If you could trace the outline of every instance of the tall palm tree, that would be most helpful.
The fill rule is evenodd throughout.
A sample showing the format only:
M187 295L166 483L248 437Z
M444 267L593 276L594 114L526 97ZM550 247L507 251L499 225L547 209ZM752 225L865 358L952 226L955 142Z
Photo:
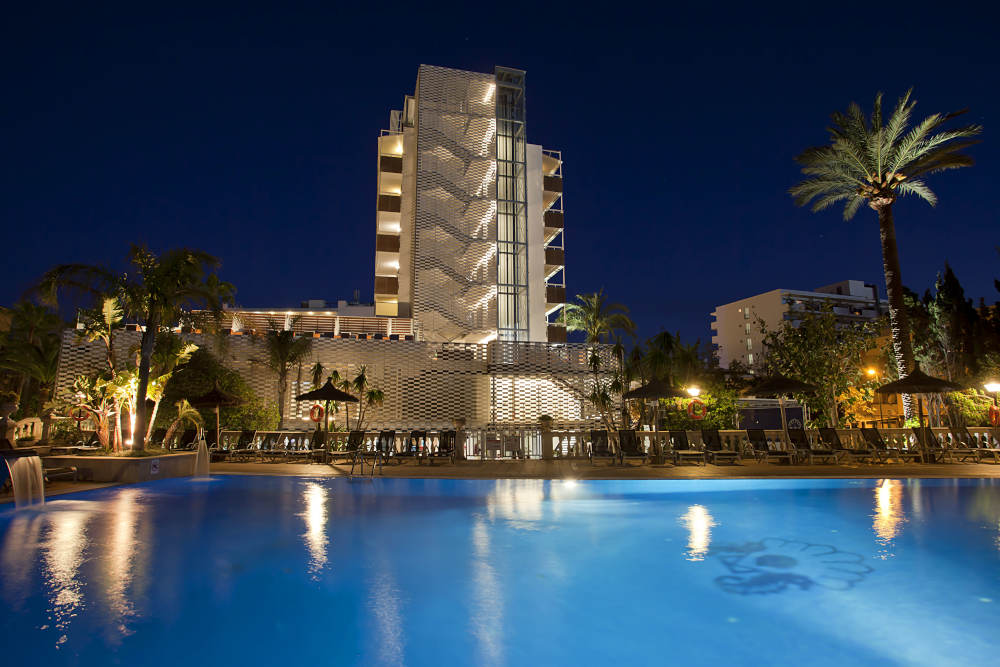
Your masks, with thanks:
M602 360L599 345L603 343L609 343L613 337L622 332L633 335L636 327L629 317L627 307L618 303L609 303L602 289L596 293L580 295L576 296L577 303L566 304L565 309L567 331L582 331L590 348L588 352L588 362L593 374L591 390L587 397L599 412L607 428L612 428L613 420L611 394L622 391L622 378L619 374L609 382L602 382L601 375ZM624 348L619 344L617 353L613 353L614 358L621 364Z
M871 117L867 119L857 103L851 103L846 113L834 112L829 144L806 149L796 158L806 179L789 190L797 205L802 206L812 203L812 211L818 212L843 201L843 220L850 220L864 203L876 212L879 225L893 348L899 374L904 377L914 366L909 324L905 308L892 206L900 195L913 195L934 206L938 200L922 178L935 173L973 165L973 158L960 152L975 143L974 137L983 129L978 125L967 125L954 129L938 131L944 124L965 111L931 115L911 127L910 118L917 101L911 99L912 89L900 98L887 121L883 123L881 92L876 96ZM913 417L913 403L909 396L903 396L906 418Z
M598 293L576 295L577 303L572 303L565 306L567 329L571 331L581 331L585 333L587 343L591 344L607 342L615 331L623 331L631 335L636 327L628 315L628 308L621 304L608 302L602 288Z
M263 363L277 375L277 390L279 421L277 429L282 431L285 412L285 399L288 387L288 375L291 369L303 361L311 354L313 341L311 337L296 337L294 331L294 324L298 318L294 318L290 329L279 328L275 322L269 322L269 329L265 334L263 340L265 347L266 357Z
M144 247L132 245L128 258L135 269L134 273L126 274L116 272L103 266L80 264L59 265L44 274L36 288L50 303L54 303L59 289L67 289L88 294L99 299L115 294L128 315L144 327L140 343L140 362L138 368L136 398L136 433L145 434L147 430L146 397L149 382L150 368L157 332L176 324L185 309L203 306L211 310L221 309L223 303L231 302L235 290L231 284L220 281L212 271L220 264L216 258L202 251L185 248L169 250L158 256ZM134 440L133 449L140 451L144 448L145 438L141 436Z

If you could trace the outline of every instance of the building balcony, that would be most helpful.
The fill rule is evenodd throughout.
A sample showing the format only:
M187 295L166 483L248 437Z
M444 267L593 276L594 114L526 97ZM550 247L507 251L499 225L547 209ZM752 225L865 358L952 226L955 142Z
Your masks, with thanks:
M560 324L549 324L547 327L547 341L551 343L565 343L567 340L567 331L566 327Z
M386 155L380 156L379 165L380 171L388 173L401 174L403 169L403 162L402 157Z
M562 194L563 190L563 180L561 176L543 176L543 191Z
M395 195L387 195L383 194L378 196L378 206L377 210L381 212L398 213L401 211L401 196Z
M382 234L376 234L376 252L381 252L398 253L400 249L400 238L398 235Z
M566 303L566 290L564 286L556 285L546 285L546 303L552 305L557 304L561 305Z
M374 291L375 295L386 296L391 296L398 295L399 289L398 278L394 276L375 276L375 280Z
M561 267L565 265L564 250L560 248L545 247L545 263L546 267Z

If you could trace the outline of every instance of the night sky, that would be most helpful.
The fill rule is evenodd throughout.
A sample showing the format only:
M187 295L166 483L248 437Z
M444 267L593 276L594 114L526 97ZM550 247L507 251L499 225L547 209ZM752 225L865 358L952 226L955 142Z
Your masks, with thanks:
M883 283L876 219L867 208L846 225L836 210L815 215L795 207L785 191L800 178L793 157L808 145L825 143L828 114L856 99L868 110L875 92L883 89L891 103L912 84L920 115L970 106L967 120L985 125L984 143L971 149L978 166L930 177L940 201L936 209L912 199L895 206L904 283L922 293L948 260L972 298L999 299L992 280L1000 275L997 189L1000 113L994 15L939 16L909 5L886 17L831 4L791 15L741 14L714 3L702 14L663 5L626 15L586 10L586 5L458 5L359 3L370 10L355 15L328 2L307 8L173 6L169 9L97 3L33 10L22 4L2 20L0 214L7 243L0 304L11 305L43 270L63 261L120 265L131 241L159 249L188 244L222 258L222 277L236 284L241 306L293 306L308 298L372 298L376 172L375 139L414 85L418 63L490 72L495 64L527 69L528 140L564 153L568 290L572 295L604 287L612 299L628 304L644 338L665 327L689 339L710 339L709 314L716 305L779 287L805 290L847 278Z

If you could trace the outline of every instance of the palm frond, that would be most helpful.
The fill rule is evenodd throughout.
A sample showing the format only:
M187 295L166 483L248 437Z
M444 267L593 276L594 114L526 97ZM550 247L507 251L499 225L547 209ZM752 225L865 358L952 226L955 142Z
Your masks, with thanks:
M908 180L900 183L897 189L900 194L907 195L915 195L928 202L931 206L935 206L937 202L937 198L934 192L921 180L917 179L913 180Z

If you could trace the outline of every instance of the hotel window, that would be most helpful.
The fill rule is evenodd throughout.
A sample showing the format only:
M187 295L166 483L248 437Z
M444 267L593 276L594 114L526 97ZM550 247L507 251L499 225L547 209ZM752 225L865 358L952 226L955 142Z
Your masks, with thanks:
M747 358L748 364L753 364L754 362L754 357L753 353L748 353Z
M751 327L750 323L746 323L745 326L745 332L747 335L751 334Z
M751 338L747 338L746 340L746 344L747 350L752 350L753 348L752 344L752 340Z
M749 308L745 308L747 309L743 309L744 318L745 320L749 320L750 319L750 315Z

